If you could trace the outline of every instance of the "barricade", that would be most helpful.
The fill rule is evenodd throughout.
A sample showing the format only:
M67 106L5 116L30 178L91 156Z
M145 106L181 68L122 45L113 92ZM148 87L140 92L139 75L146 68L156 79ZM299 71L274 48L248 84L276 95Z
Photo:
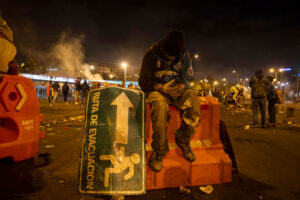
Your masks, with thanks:
M33 82L30 79L20 76L3 75L0 79L0 158L12 157L14 161L19 161L36 156L39 152L39 139L44 135L42 131L40 134L39 124L43 119L42 114L40 117L40 108L35 89Z
M166 155L163 162L163 169L159 172L154 172L148 165L149 159L152 152L151 146L152 138L151 109L149 104L146 105L146 133L147 169L146 186L148 190L154 189L169 188L183 186L190 186L225 183L231 181L231 175L232 169L231 162L228 156L224 151L223 146L220 140L219 135L220 106L216 98L210 97L200 97L201 101L201 112L200 121L196 129L196 131L191 142L191 145L196 157L196 161L190 163L184 158L180 149L176 146L175 139L175 131L180 127L181 121L178 111L171 106L169 114L170 116L169 124L167 130L168 141L170 150Z

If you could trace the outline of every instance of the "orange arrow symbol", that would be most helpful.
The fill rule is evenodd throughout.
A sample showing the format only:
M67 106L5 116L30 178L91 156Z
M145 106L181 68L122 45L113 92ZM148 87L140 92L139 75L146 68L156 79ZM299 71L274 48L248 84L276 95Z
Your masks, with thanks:
M21 99L17 106L16 105L16 110L19 111L20 111L27 99L27 95L24 90L21 84L17 84L16 86L20 93L22 98Z

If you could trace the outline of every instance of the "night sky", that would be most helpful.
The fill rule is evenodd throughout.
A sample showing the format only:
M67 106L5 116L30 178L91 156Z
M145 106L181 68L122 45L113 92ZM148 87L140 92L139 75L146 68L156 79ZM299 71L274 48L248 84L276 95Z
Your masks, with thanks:
M257 67L300 65L300 1L282 1L274 0L270 1L254 0L228 1L214 1L210 0L202 1L126 1L75 1L71 0L51 1L26 1L0 0L0 6L1 14L14 31L14 38L18 51L17 61L31 57L33 52L48 52L58 40L62 32L66 32L71 36L85 35L83 44L85 49L86 62L99 61L113 63L118 63L125 60L132 66L140 67L144 52L151 44L157 41L171 28L178 28L184 31L188 50L193 54L199 53L199 62L194 64L194 71L215 76L223 76L235 69L239 71L241 76L247 76L247 72L253 72Z

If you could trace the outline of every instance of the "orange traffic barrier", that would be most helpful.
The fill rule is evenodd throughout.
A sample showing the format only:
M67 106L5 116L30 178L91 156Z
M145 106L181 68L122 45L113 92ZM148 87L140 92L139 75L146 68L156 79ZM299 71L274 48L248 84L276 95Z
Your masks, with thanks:
M0 80L0 158L12 157L14 161L20 161L38 155L39 149L39 140L43 135L39 128L40 120L43 120L43 116L40 116L40 109L34 85L30 79L20 76L4 75Z
M151 109L149 104L146 105L146 138L147 142L146 147L147 155L147 170L146 185L148 190L154 189L169 188L183 186L190 186L225 183L231 181L231 174L232 170L231 161L228 155L224 151L223 146L220 140L219 135L220 106L216 98L210 97L200 97L201 101L201 112L200 121L196 129L196 131L191 142L191 146L196 156L196 161L190 163L184 158L180 149L176 146L175 139L175 131L181 126L181 119L177 110L171 107L169 114L170 116L169 124L167 130L168 141L170 150L166 155L163 161L163 169L159 172L155 172L148 166L148 162L152 151L151 146L152 138Z

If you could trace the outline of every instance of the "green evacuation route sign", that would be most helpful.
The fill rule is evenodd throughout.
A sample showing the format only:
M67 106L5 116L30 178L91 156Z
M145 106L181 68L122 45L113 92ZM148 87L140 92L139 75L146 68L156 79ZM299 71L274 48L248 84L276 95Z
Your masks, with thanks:
M79 189L80 193L105 195L116 194L124 195L145 193L145 160L144 137L144 118L145 114L144 93L140 91L115 87L92 90L89 94L86 110L85 123L85 135L81 155L79 182Z

